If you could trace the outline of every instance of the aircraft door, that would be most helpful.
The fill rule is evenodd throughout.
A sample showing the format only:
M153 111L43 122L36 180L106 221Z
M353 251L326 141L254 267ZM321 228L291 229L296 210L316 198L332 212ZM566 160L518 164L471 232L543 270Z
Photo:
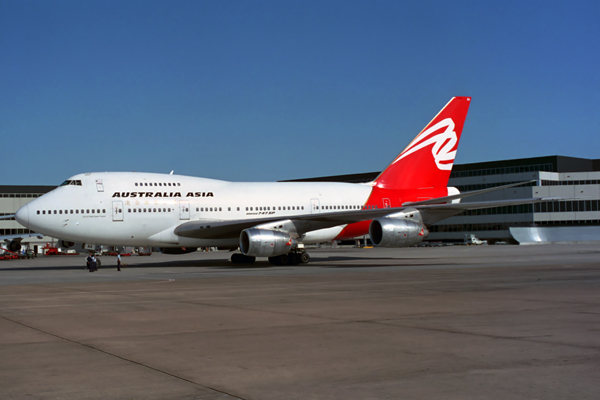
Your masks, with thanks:
M384 198L383 201L383 208L391 208L391 203L389 198Z
M311 213L319 213L320 211L320 200L318 199L311 199Z
M112 213L113 221L123 221L123 214L124 216L123 207L123 202L121 201L113 201L112 204Z
M189 220L190 218L190 209L189 202L187 201L183 201L179 203L180 209L180 220Z

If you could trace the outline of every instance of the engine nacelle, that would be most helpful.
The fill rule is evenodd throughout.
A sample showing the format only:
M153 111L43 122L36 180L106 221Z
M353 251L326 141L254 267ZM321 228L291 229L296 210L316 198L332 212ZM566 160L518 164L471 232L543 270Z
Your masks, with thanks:
M58 247L68 248L73 247L75 243L73 242L62 240L61 240L59 244L60 246Z
M369 230L372 243L376 246L396 248L403 247L408 247L419 243L428 236L429 232L420 221L403 218L380 218L372 220Z
M242 253L247 256L262 257L270 257L287 254L297 246L297 241L288 234L283 232L264 229L250 228L242 231L240 235L240 248Z
M198 251L196 247L168 247L164 248L160 247L159 250L162 254L177 255L185 254Z
M16 252L15 253L21 250L21 245L20 240L13 240L7 243L7 249L12 252Z

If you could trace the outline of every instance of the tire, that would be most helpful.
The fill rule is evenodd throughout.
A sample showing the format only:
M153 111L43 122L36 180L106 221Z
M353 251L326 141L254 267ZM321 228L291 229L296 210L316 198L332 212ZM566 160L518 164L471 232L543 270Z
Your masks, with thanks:
M289 259L288 264L291 265L296 265L300 264L301 260L300 259L300 255L301 254L293 253L289 255Z
M308 263L310 260L310 255L307 253L305 252L300 255L300 262L303 263Z
M280 265L279 256L275 256L277 257L268 257L269 262L273 265Z
M248 256L241 254L236 253L231 256L231 262L235 264L251 264L255 262L256 258L257 257Z
M290 257L286 254L281 255L272 257L269 257L269 262L274 265L284 265L288 264L289 258Z

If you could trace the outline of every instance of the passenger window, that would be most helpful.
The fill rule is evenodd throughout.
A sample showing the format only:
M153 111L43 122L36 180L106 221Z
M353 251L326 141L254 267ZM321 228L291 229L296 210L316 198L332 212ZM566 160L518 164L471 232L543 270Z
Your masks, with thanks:
M136 213L136 209L134 207L133 212L134 213Z
M88 208L86 211L86 214L89 214L90 212L90 211Z
M59 210L59 214L62 214L62 210Z
M240 211L240 207L237 207L237 211Z
M128 209L128 213L131 213L132 212L130 208Z
M57 210L54 210L54 214L57 214Z
M75 213L78 214L79 214L79 210L75 210Z
M40 213L40 211L38 209L37 212L38 216Z
M156 212L156 209L154 207L153 212ZM186 211L187 211L187 210L186 209Z
M136 181L135 186L138 186L138 183Z
M144 183L145 186L148 186L148 183Z
M180 186L180 183L177 183L177 186Z
M45 215L46 213L45 209L44 211L43 209L42 214ZM39 212L38 211L38 213L39 213Z
M219 207L219 211L222 211L222 209L223 208Z
M158 183L159 186L162 186L162 183Z
M168 183L168 186L171 186L171 183Z

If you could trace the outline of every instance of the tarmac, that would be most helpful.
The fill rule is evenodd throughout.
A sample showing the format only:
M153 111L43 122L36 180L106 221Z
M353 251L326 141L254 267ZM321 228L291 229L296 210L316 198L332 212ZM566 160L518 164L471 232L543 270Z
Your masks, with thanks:
M84 255L39 257L33 260L0 261L0 399L418 399L600 399L600 245L549 245L545 246L465 246L395 249L313 249L311 264L296 266L272 266L265 261L239 267L228 263L228 252L194 253L178 256L123 257L127 266L118 273L114 257L102 257L103 268L93 274L84 269Z

